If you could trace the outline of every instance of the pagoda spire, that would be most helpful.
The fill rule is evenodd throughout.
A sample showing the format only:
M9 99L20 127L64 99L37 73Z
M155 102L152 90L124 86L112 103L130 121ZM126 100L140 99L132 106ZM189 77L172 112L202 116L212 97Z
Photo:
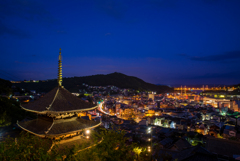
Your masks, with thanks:
M61 48L59 49L60 51L59 50L59 55L58 68L58 85L61 86L62 86L62 61Z

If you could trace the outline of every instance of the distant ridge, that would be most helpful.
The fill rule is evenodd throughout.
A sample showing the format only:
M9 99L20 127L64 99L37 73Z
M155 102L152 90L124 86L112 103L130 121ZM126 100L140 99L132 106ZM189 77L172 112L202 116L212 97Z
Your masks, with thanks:
M83 83L87 84L91 86L103 86L112 85L116 86L120 88L129 88L137 90L154 91L158 93L170 92L174 90L173 89L167 86L161 85L156 85L149 83L146 82L136 77L132 76L128 76L124 74L115 72L110 74L104 75L103 74L88 76L79 77L63 78L63 86L71 92L78 92L81 87ZM36 83L32 82L26 83L16 83L15 85L25 89L34 90L38 92L47 92L57 86L57 82L55 78L54 80L50 80L43 82Z

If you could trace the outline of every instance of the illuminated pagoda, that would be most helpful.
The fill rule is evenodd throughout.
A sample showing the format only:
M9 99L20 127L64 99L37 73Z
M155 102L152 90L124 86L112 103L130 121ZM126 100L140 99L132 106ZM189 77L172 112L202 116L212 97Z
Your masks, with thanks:
M61 48L59 53L58 70L58 86L52 90L43 97L33 102L27 104L21 105L24 110L35 113L38 115L37 119L32 120L23 122L17 122L18 126L24 130L29 132L40 137L47 138L55 139L72 137L77 136L83 136L83 131L87 130L86 131L96 127L102 123L92 120L89 116L89 120L81 118L82 115L87 115L87 111L96 109L98 107L91 103L84 101L77 97L73 95L67 90L62 86L62 65Z

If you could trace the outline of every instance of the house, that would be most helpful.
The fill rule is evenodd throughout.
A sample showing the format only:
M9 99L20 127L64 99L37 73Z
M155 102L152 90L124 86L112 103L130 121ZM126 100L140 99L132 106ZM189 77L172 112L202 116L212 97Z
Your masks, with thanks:
M236 155L240 155L240 145L238 141L228 140L224 139L220 139L216 138L208 137L205 146L207 150L218 155L224 155L230 157L234 157Z
M215 130L209 130L208 134L211 136L212 136L216 138L218 137L218 132Z
M148 126L148 121L145 119L144 119L140 121L138 125L141 125Z
M220 132L220 127L214 124L212 125L210 125L209 128L210 130Z
M163 161L167 160L172 161L178 160L176 161L197 161L195 160L204 161L218 161L218 160L217 156L210 152L204 148L200 146L193 146L195 147L190 147L186 149L179 151L177 151L169 149L163 149L157 150L154 154L154 160L159 161Z
M200 133L201 134L206 135L207 133L207 128L205 124L201 124L201 125L196 126L196 132Z
M163 139L163 140L159 142L159 146L162 148L167 148L172 145L172 144L174 140L170 138L167 138Z
M180 151L184 149L186 149L192 147L190 143L185 139L184 138L180 138L179 140L174 143L170 149L173 150Z
M196 132L196 128L195 125L191 125L190 127L190 131L194 132L195 130Z
M226 125L224 130L223 133L223 137L225 138L236 137L237 131L236 131L234 126Z
M240 101L238 100L232 100L234 101L230 101L230 109L234 111L238 111L239 113L240 109Z
M161 126L163 126L163 123L165 119L164 117L159 117L154 120L154 125Z
M180 119L176 121L176 129L182 130L186 129L186 123L184 119Z

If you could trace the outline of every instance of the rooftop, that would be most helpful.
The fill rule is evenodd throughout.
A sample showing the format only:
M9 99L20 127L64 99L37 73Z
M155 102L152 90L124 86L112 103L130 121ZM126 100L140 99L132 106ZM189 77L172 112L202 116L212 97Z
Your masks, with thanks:
M50 118L44 117L39 117L38 119L22 122L17 123L21 126L21 127L34 134L36 134L41 136L50 135L48 136L55 135L60 135L74 132L79 131L97 126L101 122L90 120L92 121L74 117L66 119L54 120Z
M240 146L239 142L230 140L222 139L212 138L208 138L207 141L206 145L206 149L210 151L211 152L216 153L221 155L225 155L231 157L233 157L233 155L240 155Z
M62 87L56 87L48 93L43 97L33 102L27 104L23 104L22 107L24 109L28 111L42 114L51 113L59 113L87 111L90 110L97 108L97 106L91 103L87 102L86 102L75 96L70 93L69 91Z

